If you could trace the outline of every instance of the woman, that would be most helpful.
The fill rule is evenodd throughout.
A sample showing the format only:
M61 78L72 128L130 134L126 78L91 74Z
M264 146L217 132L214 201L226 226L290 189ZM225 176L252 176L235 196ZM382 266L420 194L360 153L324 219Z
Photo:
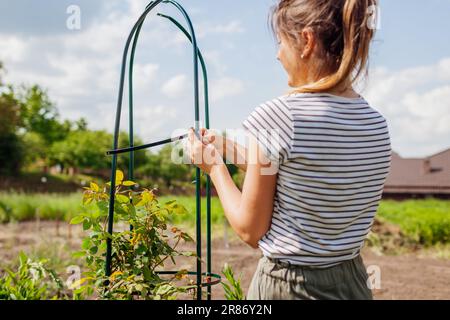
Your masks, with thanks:
M295 89L290 93L262 104L242 123L251 140L247 148L231 142L203 128L200 139L190 130L188 153L192 162L209 174L216 188L227 218L239 237L252 247L261 249L263 254L249 289L248 299L373 299L368 283L368 276L360 255L365 239L372 226L387 175L390 169L391 153L389 133L385 118L368 104L364 98L354 91L353 85L360 76L367 72L368 52L375 31L370 26L370 12L377 0L280 0L271 13L272 27L279 40L278 56L289 77L289 86ZM242 192L236 187L222 159L239 164L246 173ZM235 154L245 161L235 161Z

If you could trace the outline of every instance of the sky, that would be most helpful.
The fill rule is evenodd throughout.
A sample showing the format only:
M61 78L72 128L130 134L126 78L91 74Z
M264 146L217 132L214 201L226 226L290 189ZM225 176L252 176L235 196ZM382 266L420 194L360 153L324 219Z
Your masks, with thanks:
M83 117L87 119L91 129L113 130L117 101L121 60L126 39L133 25L149 1L137 0L18 0L12 1L0 0L0 59L6 67L5 82L21 85L39 84L46 89L58 108L62 118L74 120ZM404 157L424 157L450 148L450 0L380 0L380 27L371 48L369 76L360 92L370 104L384 115L388 122L393 149ZM288 90L286 74L276 56L276 44L267 25L268 12L276 0L179 0L191 17L197 34L199 46L205 58L209 74L211 127L220 130L238 128L251 111L261 103L282 95ZM146 143L169 137L174 130L194 125L194 111L192 50L187 41L173 25L163 18L156 16L156 12L169 14L185 24L180 14L167 4L161 4L146 20L138 46L134 71L135 123L137 133ZM80 28L67 28L73 13L66 10L74 5L80 9ZM126 91L121 130L127 130L128 119Z

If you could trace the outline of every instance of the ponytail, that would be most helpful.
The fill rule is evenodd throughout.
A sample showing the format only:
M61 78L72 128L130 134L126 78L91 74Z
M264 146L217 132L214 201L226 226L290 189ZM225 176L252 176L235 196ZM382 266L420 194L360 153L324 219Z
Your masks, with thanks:
M311 27L321 42L325 63L332 72L318 81L295 89L290 93L314 93L326 91L334 88L349 81L354 84L362 75L367 76L367 71L370 43L374 36L374 28L369 24L370 8L377 5L377 0L288 0L281 0L277 7L272 14L278 18L272 24L276 29L288 34L299 34L304 27ZM289 12L293 7L296 13ZM299 24L299 20L306 23Z

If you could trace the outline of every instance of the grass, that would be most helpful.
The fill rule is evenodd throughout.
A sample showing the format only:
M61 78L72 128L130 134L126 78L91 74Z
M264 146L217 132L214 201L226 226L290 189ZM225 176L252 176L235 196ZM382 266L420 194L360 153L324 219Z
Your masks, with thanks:
M430 245L450 243L450 201L446 200L428 199L422 200L411 200L403 201L383 200L380 204L378 211L378 216L380 219L399 226L404 234L412 240L420 244L426 245Z
M196 212L196 202L195 197L183 196L165 196L158 199L162 203L172 200L176 200L187 209L191 213L188 215L181 215L175 216L171 221L175 224L182 224L190 226L195 226ZM216 196L211 199L211 220L213 225L220 225L224 223L225 219L220 201ZM201 206L202 210L202 222L206 222L206 198L202 198Z
M67 194L36 194L14 193L0 193L0 223L3 223L11 221L25 221L34 220L38 218L44 220L62 220L69 221L72 217L81 212L82 208L81 200L82 198L80 193Z
M402 201L382 200L378 210L377 218L383 221L400 226L402 232L411 240L419 244L425 245L446 244L450 243L450 200L423 199ZM0 193L0 222L33 220L37 218L44 220L61 220L68 221L75 215L83 210L81 204L81 193L65 194L34 194L12 193ZM163 203L172 200L176 200L187 208L190 214L176 216L171 223L178 225L184 225L191 228L195 228L195 197L189 196L165 196L158 199ZM225 221L222 207L218 198L212 198L211 208L213 225L223 225ZM202 219L204 224L206 217L206 199L202 197Z
M81 203L82 193L64 194L35 194L13 193L0 193L0 223L12 221L27 221L34 220L38 218L42 220L57 220L68 221L77 214L83 211ZM195 218L196 204L195 197L183 196L165 196L157 199L162 203L172 200L176 200L181 204L186 207L191 214L177 216L171 221L175 224L184 224L190 226L195 226ZM213 224L219 224L225 222L222 207L218 198L212 198L211 204L212 220ZM206 199L202 198L202 218L204 223L206 217Z

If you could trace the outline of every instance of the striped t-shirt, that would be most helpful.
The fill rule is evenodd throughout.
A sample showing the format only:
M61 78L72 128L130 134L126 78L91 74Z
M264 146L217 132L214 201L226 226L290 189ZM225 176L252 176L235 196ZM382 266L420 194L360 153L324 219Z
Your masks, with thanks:
M273 159L274 151L278 157L278 174L272 221L270 229L258 243L264 255L291 264L322 268L332 266L353 258L358 255L372 226L382 193L385 181L390 169L391 157L391 147L388 126L384 117L369 105L363 97L355 98L346 98L324 93L299 93L279 97L258 106L243 123L243 127L257 138L267 155ZM279 132L279 138L275 148L270 139L261 139L260 132L269 130Z

